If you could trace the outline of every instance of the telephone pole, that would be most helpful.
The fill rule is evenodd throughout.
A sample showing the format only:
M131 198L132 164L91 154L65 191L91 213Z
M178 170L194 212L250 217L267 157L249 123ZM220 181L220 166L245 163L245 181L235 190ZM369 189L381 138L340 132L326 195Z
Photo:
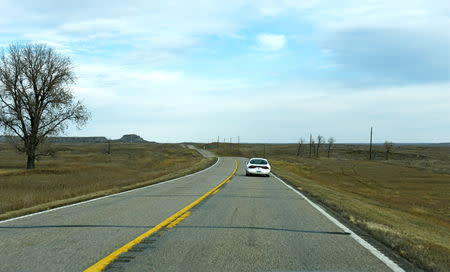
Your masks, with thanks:
M237 148L239 152L240 141L240 138L238 135L238 143Z
M309 153L309 157L313 156L312 155L312 134L310 134L310 144Z
M372 160L372 141L373 131L373 127L371 127L370 136L370 140L369 155L369 160Z

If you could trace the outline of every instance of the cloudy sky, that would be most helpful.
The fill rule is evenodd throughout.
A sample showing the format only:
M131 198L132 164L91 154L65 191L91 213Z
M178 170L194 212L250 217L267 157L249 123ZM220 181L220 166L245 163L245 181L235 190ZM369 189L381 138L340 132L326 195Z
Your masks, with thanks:
M210 141L218 136L236 141L238 135L242 142L296 142L301 137L308 138L309 133L335 137L338 142L367 142L371 125L377 142L450 142L450 5L447 0L295 1L284 0L266 1L187 1L177 0L155 1L92 1L0 0L3 12L0 18L0 47L19 41L45 43L72 58L78 79L73 89L77 97L87 105L93 117L81 131L74 128L65 133L70 136L102 136L117 138L126 133L135 133L157 142Z

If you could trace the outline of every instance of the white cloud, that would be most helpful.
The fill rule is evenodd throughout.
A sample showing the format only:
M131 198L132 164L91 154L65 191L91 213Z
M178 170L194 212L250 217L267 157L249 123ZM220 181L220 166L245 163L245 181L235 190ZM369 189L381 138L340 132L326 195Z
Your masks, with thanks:
M343 81L351 81L360 78L347 75L364 70L378 82L385 75L394 77L407 66L419 74L429 75L442 69L433 69L448 59L448 1L388 0L300 1L296 0L226 1L163 1L157 4L150 1L133 2L97 0L61 1L3 0L2 5L8 12L0 16L0 42L5 45L12 36L18 40L27 39L44 42L73 56L77 67L78 83L74 90L95 112L91 125L84 131L85 135L107 135L112 130L140 130L149 139L183 141L190 137L240 135L243 141L296 141L297 137L308 131L334 136L340 141L363 140L367 132L359 133L372 123L376 126L378 135L389 138L391 133L399 139L404 135L423 142L431 135L445 135L439 139L447 139L449 121L441 116L449 116L450 100L448 83L411 83L415 77L405 72L399 73L405 80L400 87L355 87L351 92L341 86L326 86L330 83L309 84L304 82L291 83L304 75L300 72L293 75L299 66L286 63L284 71L274 60L270 73L285 76L286 81L268 86L264 78L259 77L260 82L251 82L246 77L256 64L242 62L242 78L230 76L224 68L220 74L210 73L209 67L218 63L208 55L192 54L204 49L211 50L222 47L228 49L216 52L229 54L238 64L243 49L256 42L255 48L267 56L276 58L283 49L297 37L318 62L311 61L311 70L319 66L319 78L331 70L337 78L345 65ZM248 129L261 115L265 125L255 129ZM243 47L227 47L230 36ZM287 56L302 58L306 52L297 52ZM254 99L255 90L262 98L257 104ZM429 74L425 73L419 67L425 67ZM255 29L269 33L255 33ZM447 50L447 55L438 52ZM386 58L386 51L392 57ZM270 24L270 29L262 28Z
M96 19L91 19L84 21L80 21L68 23L63 23L60 27L61 31L74 32L78 33L87 32L111 31L123 30L127 28L126 22L124 20L116 19L108 19L94 18Z
M282 8L278 7L261 7L260 10L261 13L266 16L275 16L279 15L282 11Z
M142 73L138 73L134 75L137 79L138 78L142 80L145 80L153 82L164 83L173 83L179 81L182 76L181 73L177 72L173 72L155 71L150 71L152 72Z
M400 0L395 1L385 0L379 0L362 2L357 0L336 1L322 1L315 7L314 11L308 14L307 18L324 27L334 29L344 29L357 27L360 28L389 28L393 27L397 28L422 26L425 24L431 24L436 26L444 24L442 29L448 21L448 3L444 1Z
M191 101L203 101L212 95L219 94L226 94L227 97L232 91L236 92L249 87L249 83L239 79L227 78L209 78L193 75L188 75L181 71L147 70L118 65L96 64L77 65L76 72L79 78L75 91L79 97L92 102L95 105L103 105L108 104L112 105L119 104L139 105L175 103L185 104ZM185 111L194 111L201 108L197 106Z
M259 45L259 49L265 51L278 51L284 48L284 47L286 43L286 37L283 35L273 34L269 34L266 33L262 34L258 34L257 38Z
M231 78L223 78L213 79L176 71L153 70L143 71L116 66L96 65L86 65L80 68L86 72L78 84L77 95L87 101L94 111L92 122L98 125L92 127L92 134L85 130L84 135L102 134L94 127L104 127L103 135L118 137L127 131L136 131L150 140L165 141L206 140L200 137L232 135L240 135L243 141L263 142L268 141L293 142L306 133L320 134L334 137L340 142L364 142L369 126L376 127L376 141L391 140L395 142L416 141L445 141L445 130L450 124L448 120L441 118L450 114L450 84L427 84L396 87L361 88L350 90L344 86L315 82L300 82L276 84L253 83ZM254 122L264 122L264 126L248 129ZM261 99L255 103L255 89ZM110 125L110 120L114 120L114 126ZM120 132L114 128L121 128Z

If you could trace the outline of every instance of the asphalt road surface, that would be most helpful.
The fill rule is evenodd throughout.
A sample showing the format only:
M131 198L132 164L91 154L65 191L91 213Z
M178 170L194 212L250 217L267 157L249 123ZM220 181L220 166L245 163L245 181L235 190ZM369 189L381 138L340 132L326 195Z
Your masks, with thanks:
M200 173L172 181L93 201L13 220L0 222L0 271L84 271L137 237L158 225L226 180L234 170L236 159L239 164L236 174L219 188L173 222L163 227L109 263L104 271L392 271L388 266L354 239L351 235L333 223L294 191L274 177L245 177L245 159L221 158L214 166Z

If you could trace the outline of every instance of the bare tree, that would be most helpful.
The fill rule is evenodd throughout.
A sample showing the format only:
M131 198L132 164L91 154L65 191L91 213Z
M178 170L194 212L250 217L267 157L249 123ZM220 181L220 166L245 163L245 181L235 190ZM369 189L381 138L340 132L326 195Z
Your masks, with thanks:
M74 122L79 127L85 124L89 117L87 110L79 101L74 101L74 97L70 87L75 81L75 77L70 59L59 54L45 45L39 44L12 44L6 51L2 51L0 57L0 124L7 134L16 135L21 139L21 145L17 148L27 154L27 169L34 169L37 156L39 156L38 147L48 136L57 134L62 132L67 128L70 121Z
M317 148L316 157L319 157L319 153L321 144L324 143L324 137L320 135L318 135L317 138Z
M296 156L297 155L298 157L301 153L301 149L303 144L304 144L305 141L302 136L299 141L297 152Z
M316 149L315 146L315 141L312 139L310 143L310 157L314 156L313 155L315 156ZM312 150L313 153L311 155L311 148Z
M335 141L334 137L329 137L328 140L328 148L327 157L330 158L330 156L331 150L335 142Z
M389 155L394 145L393 143L389 141L385 141L384 145L386 152L386 157L385 155L386 160L389 160Z

